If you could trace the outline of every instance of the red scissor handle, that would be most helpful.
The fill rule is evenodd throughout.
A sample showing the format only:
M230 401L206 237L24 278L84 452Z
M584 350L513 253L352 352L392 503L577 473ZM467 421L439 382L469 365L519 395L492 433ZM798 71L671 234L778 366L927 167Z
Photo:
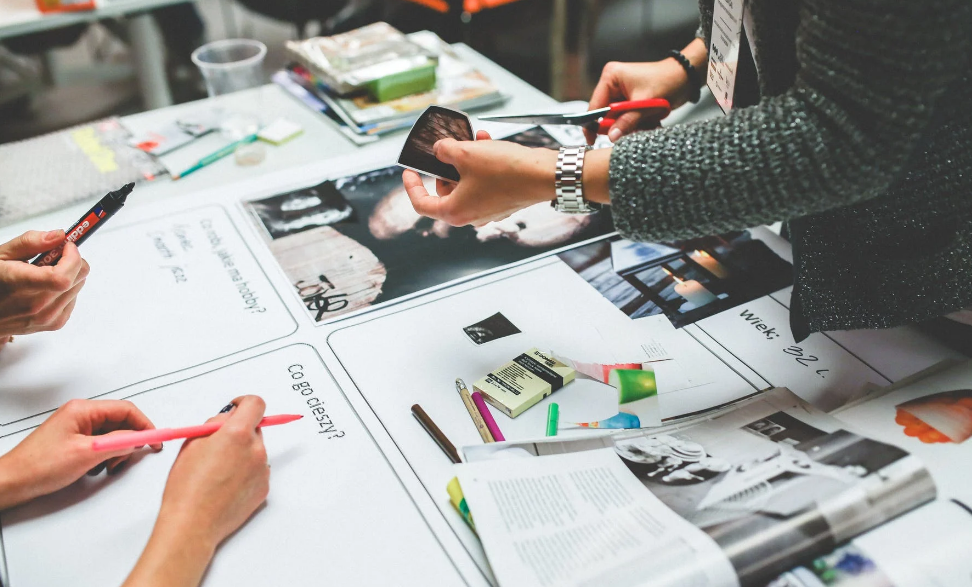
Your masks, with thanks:
M625 101L609 104L609 110L598 123L598 134L607 134L609 130L615 123L621 114L631 111L642 111L642 121L638 124L642 128L654 128L660 125L660 121L669 115L671 109L668 100L655 98L655 99Z

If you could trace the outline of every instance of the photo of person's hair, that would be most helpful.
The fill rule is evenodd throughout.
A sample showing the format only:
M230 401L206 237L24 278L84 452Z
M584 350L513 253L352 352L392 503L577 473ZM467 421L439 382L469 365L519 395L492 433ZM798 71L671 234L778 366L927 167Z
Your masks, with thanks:
M458 170L453 166L439 161L433 153L433 146L439 139L452 138L462 141L473 140L473 132L470 120L465 113L438 106L429 106L419 118L410 131L398 161L398 165L423 173L451 181L458 182L460 178Z

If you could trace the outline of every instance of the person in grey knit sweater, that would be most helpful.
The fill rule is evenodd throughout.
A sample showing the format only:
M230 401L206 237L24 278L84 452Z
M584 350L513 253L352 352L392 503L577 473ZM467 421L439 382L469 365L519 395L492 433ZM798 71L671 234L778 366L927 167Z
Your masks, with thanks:
M747 0L755 76L736 80L736 95L751 90L753 105L733 109L723 118L639 132L637 114L625 114L608 133L615 147L587 153L582 180L586 200L611 204L616 227L625 237L647 241L671 241L786 220L793 249L795 274L791 306L791 328L798 341L815 331L888 327L935 318L972 306L972 107L972 3L967 0L803 0L799 2ZM490 140L482 131L475 142L439 141L435 156L459 168L459 184L437 183L438 196L429 196L414 171L402 176L416 212L457 225L481 224L504 217L522 207L553 198L557 152ZM690 86L686 70L673 57L656 63L608 64L593 95L591 109L624 99L667 98L675 107L685 102ZM714 0L701 0L700 36L682 51L697 70L705 72Z

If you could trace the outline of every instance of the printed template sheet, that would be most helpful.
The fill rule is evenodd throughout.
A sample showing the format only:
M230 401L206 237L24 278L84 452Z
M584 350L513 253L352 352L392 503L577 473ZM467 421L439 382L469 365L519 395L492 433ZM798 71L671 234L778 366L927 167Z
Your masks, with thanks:
M205 578L208 585L396 584L401 585L456 584L463 582L407 493L312 347L293 345L170 385L140 393L130 399L159 426L180 426L204 422L236 395L257 392L266 400L268 414L292 413L305 415L302 420L263 431L271 468L271 493L267 502L242 529L222 544ZM168 473L179 450L180 442L170 442L161 453L147 453L118 476L87 478L67 489L3 514L3 540L11 585L63 585L100 587L121 584L142 550L154 523ZM22 434L3 439L8 446L22 438Z
M0 424L6 425L52 410L72 398L90 398L143 381L225 357L292 334L298 326L222 206L208 206L114 229L110 225L84 244L83 254L92 268L73 315L62 330L18 337L0 353Z

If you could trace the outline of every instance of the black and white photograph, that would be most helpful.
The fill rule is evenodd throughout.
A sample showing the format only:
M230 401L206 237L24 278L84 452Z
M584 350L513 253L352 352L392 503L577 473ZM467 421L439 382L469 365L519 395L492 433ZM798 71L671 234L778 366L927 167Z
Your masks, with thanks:
M588 215L567 215L556 212L547 202L530 206L501 221L478 227L455 227L420 216L414 211L402 184L400 167L393 166L325 182L316 186L244 203L261 230L275 258L288 276L314 320L321 322L512 264L609 234L614 231L609 211ZM547 132L537 128L509 137L508 141L558 145Z
M481 345L498 339L517 334L521 332L508 318L498 311L497 313L483 320L469 326L464 327L463 330L468 337L477 345Z
M269 234L274 239L318 227L332 225L344 221L353 220L354 210L341 193L335 189L333 183L327 182L316 186L260 200L249 204L252 211L257 215Z
M832 551L847 540L936 498L936 483L921 460L901 448L847 431L837 420L798 403L777 412L790 392L782 389L769 400L743 405L731 412L695 424L658 431L648 430L618 432L615 436L583 437L560 441L523 441L464 448L467 461L538 457L612 448L630 472L665 506L713 539L734 569L740 585L766 585L782 573Z
M792 285L793 268L791 264L781 258L747 231L742 231L674 243L638 243L618 237L593 243L560 253L560 258L618 308L632 319L663 314L678 328Z
M782 572L797 565L808 556L832 552L849 530L860 531L884 521L876 511L903 512L936 496L932 478L917 459L901 449L842 429L822 430L786 412L776 412L732 429L715 420L673 433L629 435L615 440L615 450L629 469L668 507L710 535L729 556L742 584L764 584ZM752 540L756 536L773 536L764 548Z

